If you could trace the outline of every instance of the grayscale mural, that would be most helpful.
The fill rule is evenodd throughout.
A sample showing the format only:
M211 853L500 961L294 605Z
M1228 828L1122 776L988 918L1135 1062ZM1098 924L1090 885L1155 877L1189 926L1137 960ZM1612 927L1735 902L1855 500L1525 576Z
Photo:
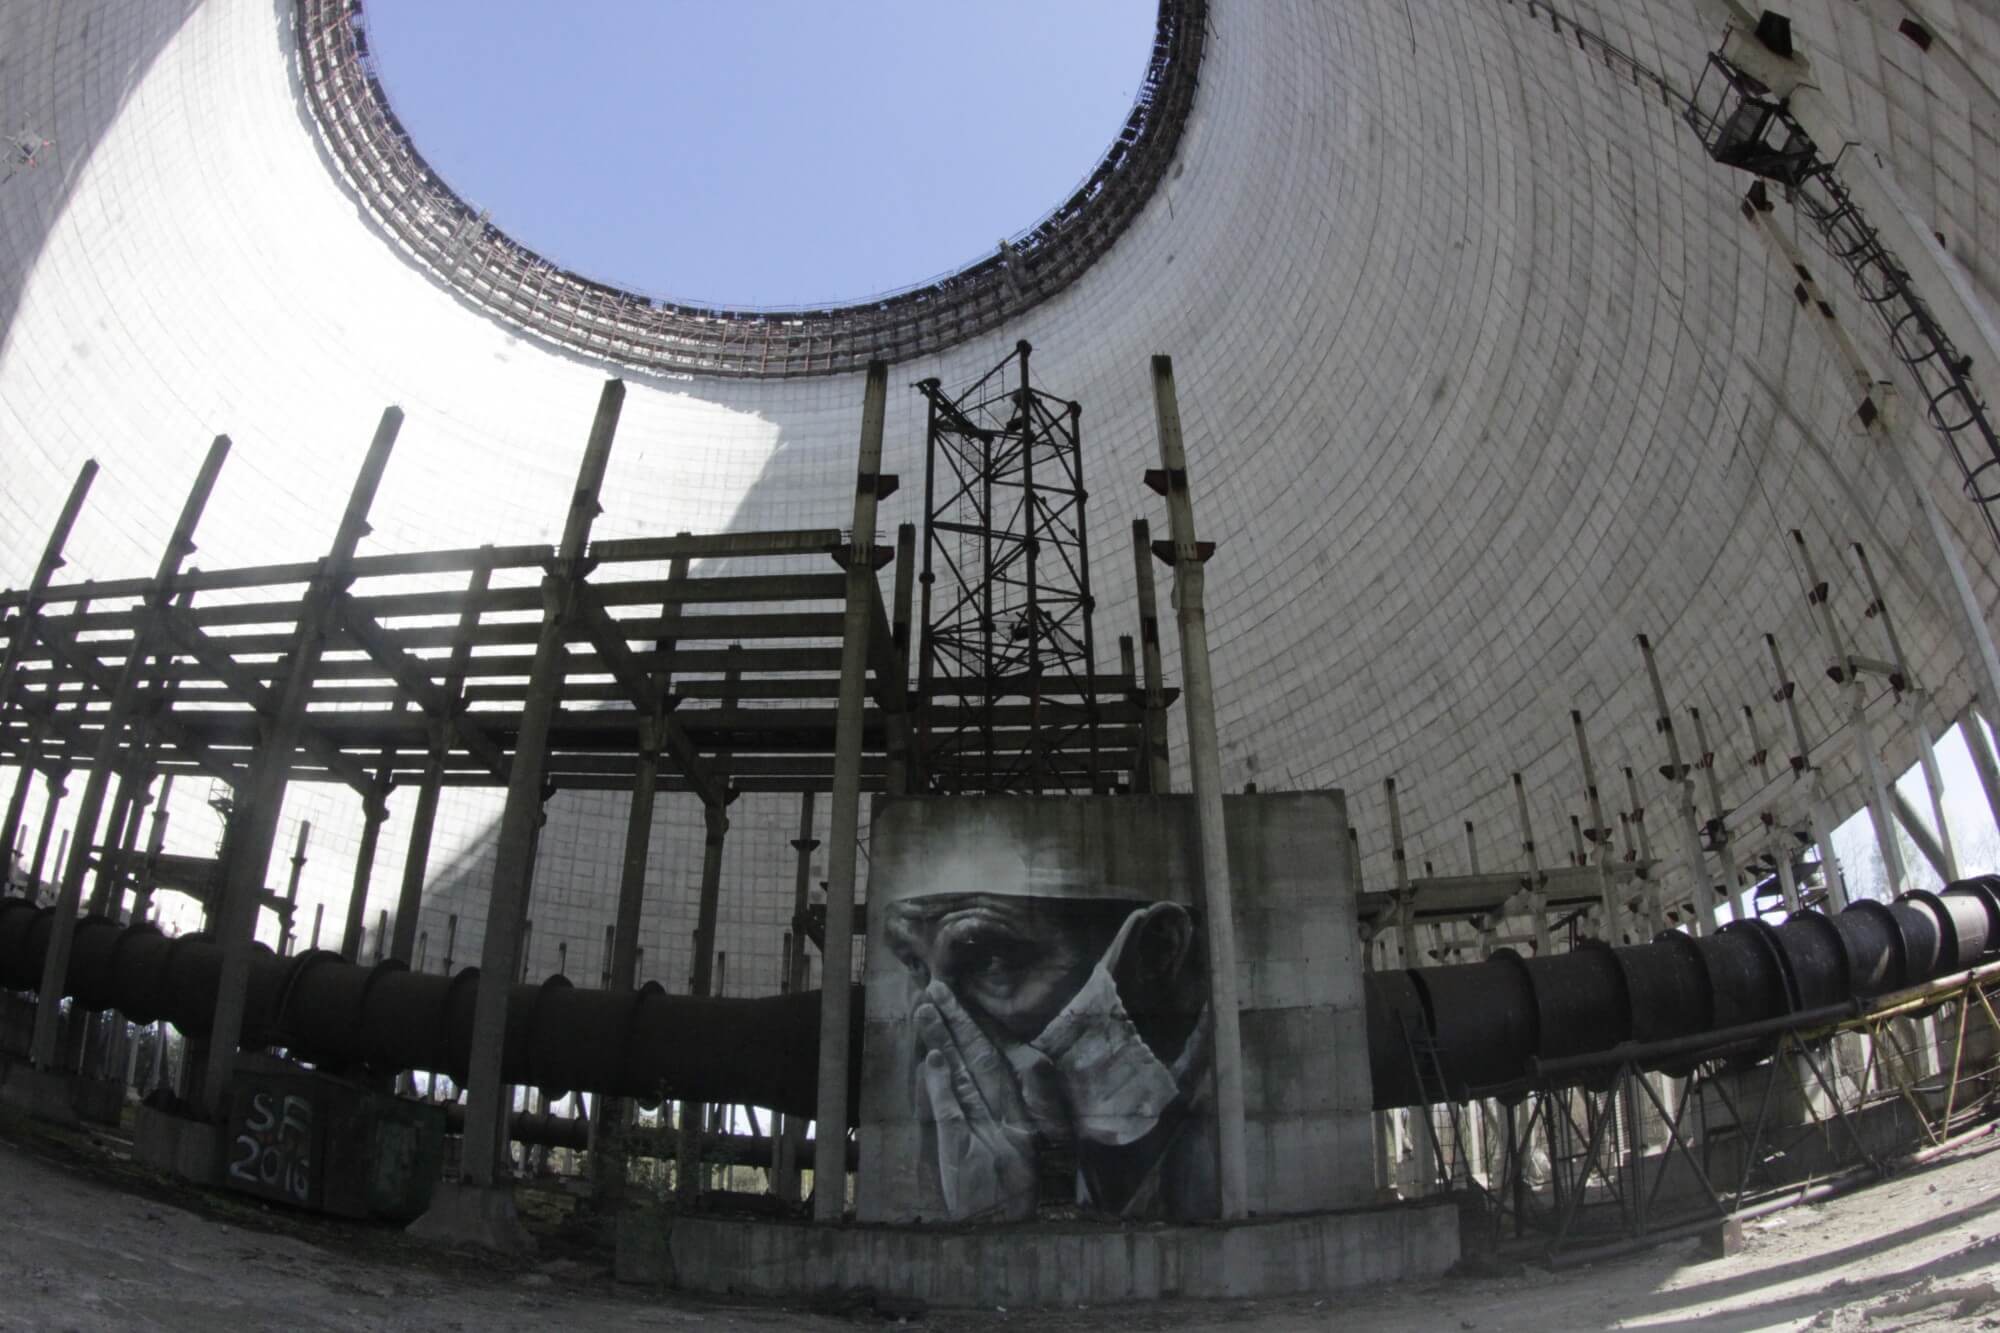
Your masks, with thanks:
M892 1224L999 1222L1077 1217L1164 1222L1208 1221L1219 1211L1211 1083L1215 1059L1209 999L1212 933L1199 903L1201 854L1191 797L1050 796L897 798L879 803L871 821L859 1138L858 1218ZM1365 1202L1374 1196L1369 1083L1344 810L1337 792L1226 797L1237 956L1251 1207L1268 1216Z
M885 943L906 974L912 1093L946 1216L956 1221L1031 1217L1039 1205L1067 1205L1131 1219L1211 1216L1216 1205L1209 1088L1211 1071L1203 937L1194 911L1178 901L1147 900L1137 886L1103 882L1083 867L1053 866L1020 850L989 846L943 860L944 881L885 906Z

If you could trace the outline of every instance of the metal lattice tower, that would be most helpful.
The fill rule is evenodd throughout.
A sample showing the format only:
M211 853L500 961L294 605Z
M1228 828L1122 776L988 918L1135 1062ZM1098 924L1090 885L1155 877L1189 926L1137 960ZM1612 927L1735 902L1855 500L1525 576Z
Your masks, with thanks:
M919 674L921 772L924 789L937 792L1026 793L1107 789L1100 755L1081 452L1080 405L1035 388L1030 379L1030 344L1020 341L1013 354L957 396L947 395L934 377L916 385L928 401L921 647Z

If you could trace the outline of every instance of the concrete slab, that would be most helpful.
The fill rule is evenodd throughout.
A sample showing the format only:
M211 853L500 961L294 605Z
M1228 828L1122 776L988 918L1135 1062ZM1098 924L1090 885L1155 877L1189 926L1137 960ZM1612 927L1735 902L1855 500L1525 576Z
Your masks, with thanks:
M206 1122L184 1118L142 1104L135 1112L132 1155L143 1164L203 1185L217 1183L220 1177L220 1154L222 1135L219 1127Z
M75 1076L37 1069L23 1061L8 1069L4 1086L0 1086L0 1103L42 1121L72 1127L80 1122L75 1107Z
M618 1272L627 1272L626 1245L635 1246L630 1270L658 1273L637 1250L642 1240L654 1250L663 1234L679 1288L714 1295L806 1297L863 1289L942 1307L1037 1307L1170 1298L1257 1298L1319 1293L1378 1283L1440 1276L1460 1259L1458 1209L1439 1202L1225 1224L1170 1226L1067 1225L953 1229L856 1225L837 1227L685 1216L648 1238L621 1227Z

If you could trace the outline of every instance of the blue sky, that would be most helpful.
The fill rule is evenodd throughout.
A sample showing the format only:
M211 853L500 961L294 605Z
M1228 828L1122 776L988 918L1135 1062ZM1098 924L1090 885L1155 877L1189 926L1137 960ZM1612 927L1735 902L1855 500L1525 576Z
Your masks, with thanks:
M420 150L456 191L522 243L583 274L655 295L741 305L808 304L850 299L908 285L965 264L1034 222L1090 170L1126 117L1150 52L1156 0L874 0L839 5L792 0L585 0L561 7L518 0L372 0L364 14L389 100Z

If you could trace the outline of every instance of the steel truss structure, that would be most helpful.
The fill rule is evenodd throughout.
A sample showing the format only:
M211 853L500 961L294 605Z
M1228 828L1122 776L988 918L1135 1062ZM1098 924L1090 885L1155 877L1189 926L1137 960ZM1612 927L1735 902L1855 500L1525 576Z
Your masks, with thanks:
M1030 377L1031 346L1022 340L1011 355L966 390L951 397L933 377L916 386L928 403L921 643L918 689L919 769L925 789L937 792L1105 791L1110 774L1133 765L1109 759L1104 745L1111 737L1098 702L1080 438L1080 405L1035 388Z
M1525 1084L1482 1101L1431 1103L1431 1184L1474 1199L1488 1227L1483 1241L1498 1251L1533 1254L1558 1265L1588 1262L1636 1247L1679 1238L1867 1183L1995 1129L2000 1111L2000 965L1992 964L1859 1006L1850 1004L1680 1040L1543 1062ZM1434 1054L1414 1039L1410 1054L1428 1091L1442 1086Z
M1114 244L1144 208L1172 164L1194 101L1208 25L1208 0L1162 0L1150 61L1126 123L1089 176L1057 208L977 262L924 284L847 306L789 309L718 308L661 301L575 274L511 239L451 189L422 157L390 108L373 66L360 0L295 0L294 27L304 102L325 146L362 202L396 244L432 277L482 309L537 336L605 361L642 370L745 377L786 377L859 371L872 359L900 360L935 352L1013 319L1071 284Z
M600 539L572 569L546 544L350 556L336 579L321 560L238 569L182 570L175 563L158 576L37 586L0 594L0 765L17 773L4 830L12 846L29 782L107 766L119 789L105 845L90 848L100 904L140 878L216 902L226 860L137 851L137 809L155 778L202 775L239 796L274 781L327 781L350 786L375 824L394 787L506 786L520 755L536 645L552 587L563 597L559 694L540 753L545 789L630 791L642 767L656 768L658 790L693 793L717 810L743 792L832 791L848 578L840 569L856 545L842 529ZM899 579L895 626L878 588L870 598L860 788L902 791L908 743L907 575ZM1064 773L1140 763L1139 712L1131 705L1087 735L1065 728L1036 747L1049 770ZM281 717L297 728L297 748L274 754L268 737ZM1082 682L1123 698L1137 689L1130 676ZM862 540L877 569L894 563L898 549ZM81 478L52 550L74 517L94 466ZM914 559L914 529L905 526L902 556Z

